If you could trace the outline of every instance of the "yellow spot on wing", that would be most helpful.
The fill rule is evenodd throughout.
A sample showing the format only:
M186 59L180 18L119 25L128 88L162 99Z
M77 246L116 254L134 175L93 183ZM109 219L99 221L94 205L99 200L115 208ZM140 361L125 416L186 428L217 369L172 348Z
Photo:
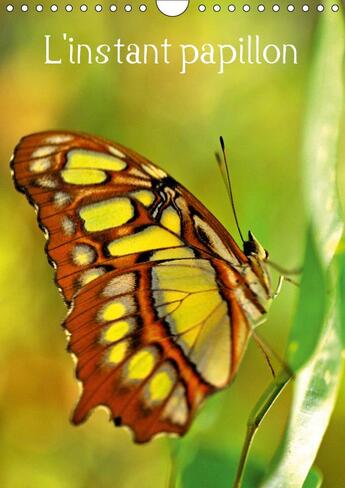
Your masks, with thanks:
M50 144L59 144L63 143L68 142L73 139L73 136L69 134L54 134L52 135L51 135L45 139L45 143Z
M103 336L103 339L108 342L115 342L121 339L127 335L130 330L130 324L128 321L122 320L123 321L118 321L108 327Z
M100 276L104 274L104 269L102 268L94 268L86 271L82 274L79 280L81 286L84 286L90 282L96 279Z
M111 348L108 354L107 361L115 365L119 363L125 358L128 347L128 343L124 341L116 345Z
M47 157L45 157L43 158L37 159L32 161L30 165L30 169L31 171L36 173L46 171L51 165L51 159Z
M59 208L61 208L65 206L71 202L71 196L67 193L60 191L59 191L55 193L54 197L54 201L55 205Z
M122 294L129 293L134 291L135 283L135 273L126 273L115 277L111 279L107 284L103 291L103 295L107 297L111 297L116 296Z
M76 150L71 150L68 154L68 161L65 168L74 169L76 168L81 169L95 169L115 171L120 171L127 167L126 163L123 160L113 156L103 153L92 151L78 149Z
M42 187L50 189L53 189L57 187L58 185L55 179L50 176L46 175L37 178L36 183L37 184Z
M153 202L155 198L154 194L151 192L147 190L141 190L131 193L132 196L145 206L147 207L151 205Z
M191 258L195 257L194 252L190 249L186 247L181 247L177 248L167 249L156 251L150 259L151 261L162 260L180 259Z
M150 375L154 367L156 360L156 352L152 349L145 349L138 352L132 357L128 363L126 370L126 378L129 380L140 380L145 378Z
M73 262L77 265L82 266L87 265L94 261L95 257L95 253L93 249L89 246L85 245L81 244L83 245L77 245L73 248L72 252L72 256Z
M72 236L75 232L75 225L73 221L68 217L65 215L64 215L61 220L61 225L64 233L68 236Z
M84 185L89 185L101 183L106 180L106 174L104 171L93 169L83 169L74 168L70 169L66 169L61 171L61 175L64 181L69 184Z
M56 148L57 147L48 145L49 146L42 146L37 149L32 153L32 157L35 158L48 156L56 151Z
M123 158L125 157L125 154L118 149L114 147L109 145L108 148L109 152L110 152L114 155L118 157Z
M133 253L137 253L162 248L166 248L176 246L182 246L183 242L174 235L167 231L157 226L151 226L138 233L120 238L109 243L108 248L111 255L116 256L120 256Z
M144 168L150 176L152 176L156 178L163 178L167 176L167 173L161 169L157 167L151 163L144 163L146 164L142 164L142 168Z
M169 394L173 386L173 380L167 371L163 371L157 372L154 376L150 382L149 386L149 390L150 398L151 402L160 402L164 400Z
M129 199L127 198L113 198L82 207L79 212L80 216L85 222L85 229L90 232L99 231L119 226L129 221L134 216L134 210Z
M111 302L104 306L101 317L104 321L108 321L115 320L125 315L126 313L126 309L125 305L121 302L117 301L113 302Z
M78 149L69 151L67 158L67 163L64 170L61 173L63 179L66 183L79 185L96 184L101 183L106 180L106 170L113 171L120 171L126 167L126 163L122 160L113 156L103 153Z
M163 211L161 219L161 225L165 227L173 232L177 234L180 234L181 230L181 225L180 218L177 212L173 208L169 207Z

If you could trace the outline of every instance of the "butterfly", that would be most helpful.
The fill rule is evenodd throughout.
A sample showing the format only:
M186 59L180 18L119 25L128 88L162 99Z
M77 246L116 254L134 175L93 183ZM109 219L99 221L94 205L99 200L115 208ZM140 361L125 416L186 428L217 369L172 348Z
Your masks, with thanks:
M46 253L56 272L56 282L68 307L68 314L64 323L69 339L68 349L77 358L76 375L82 386L82 392L72 418L73 424L84 422L95 406L106 406L115 425L126 425L133 431L135 442L148 442L155 434L163 432L181 435L187 431L198 409L206 397L230 384L236 374L250 337L255 327L266 316L272 297L266 252L250 231L242 250L220 222L184 187L163 170L132 150L99 137L66 131L49 131L23 137L15 149L11 164L15 185L36 209L39 223L47 238Z

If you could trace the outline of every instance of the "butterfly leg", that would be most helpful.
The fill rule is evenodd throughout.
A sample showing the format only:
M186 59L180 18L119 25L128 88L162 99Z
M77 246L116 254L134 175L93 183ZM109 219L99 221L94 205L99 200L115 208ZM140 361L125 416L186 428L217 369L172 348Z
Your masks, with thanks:
M277 286L275 292L273 294L272 299L274 300L280 293L285 277L284 275L280 275L279 278Z
M291 283L296 286L299 286L299 283L296 281L285 275L280 275L279 278L277 286L275 291L272 295L272 300L274 300L279 295L284 281Z
M242 481L245 467L248 457L249 451L255 436L256 432L267 413L273 404L292 377L292 373L284 368L274 379L262 395L255 406L251 413L247 423L247 431L244 443L242 449L241 456L233 488L240 488L242 485Z

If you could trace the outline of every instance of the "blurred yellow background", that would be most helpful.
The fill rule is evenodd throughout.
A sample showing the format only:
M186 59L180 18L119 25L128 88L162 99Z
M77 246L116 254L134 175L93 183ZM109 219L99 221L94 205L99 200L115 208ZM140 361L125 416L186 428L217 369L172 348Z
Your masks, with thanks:
M94 13L92 1L88 13L78 13L79 3L72 2L75 12L47 13L48 3L42 2L45 12L12 13L0 15L0 87L2 114L0 121L0 199L1 233L0 248L1 316L0 339L0 485L6 487L84 488L94 486L100 487L143 488L167 486L170 462L169 445L163 436L144 446L133 445L129 432L114 428L103 411L96 411L86 424L76 429L69 424L68 417L77 399L78 387L73 375L73 360L65 351L66 341L61 326L66 310L53 281L53 273L43 252L44 237L38 228L33 210L15 190L10 175L8 163L14 146L23 135L47 129L80 130L113 139L141 153L168 171L203 201L237 238L228 198L215 163L214 151L218 149L219 134L226 140L239 219L244 230L251 229L269 251L273 260L288 268L296 267L302 262L306 221L302 194L300 151L309 74L317 12L301 13L228 13L225 8L219 13L212 12L210 3L205 13L198 13L196 1L182 17L168 18L158 13L150 0L146 14L138 11L138 1L130 14L123 11L124 2L117 2L118 12ZM179 59L173 59L170 65L131 66L127 64L44 65L44 34L60 39L63 32L89 44L111 43L120 38L126 43L160 43L166 38L172 43L235 43L240 36L259 34L266 42L296 44L298 51L299 65L230 65L222 76L217 74L214 66L196 65L184 76L178 73ZM204 407L205 414L196 420L192 430L198 429L201 444L238 455L248 415L259 395L270 380L270 373L263 356L255 345L251 344L237 378L231 388L209 400ZM338 404L316 462L325 476L324 487L344 487L343 448L345 425L343 397ZM283 355L298 291L286 283L260 332L279 354ZM289 407L289 392L286 392L270 413L256 439L252 455L262 467L267 465L282 434ZM274 283L279 278L272 273Z

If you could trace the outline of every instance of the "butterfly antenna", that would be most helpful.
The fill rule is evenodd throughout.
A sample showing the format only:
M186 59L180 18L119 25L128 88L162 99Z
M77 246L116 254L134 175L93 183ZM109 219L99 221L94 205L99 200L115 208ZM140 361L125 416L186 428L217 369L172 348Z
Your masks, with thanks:
M235 207L234 200L231 183L226 154L224 141L222 136L220 136L220 143L222 151L223 158L220 157L219 153L216 152L215 156L223 178L225 185L227 189L233 212L237 228L242 242L245 242L240 228L236 211Z

